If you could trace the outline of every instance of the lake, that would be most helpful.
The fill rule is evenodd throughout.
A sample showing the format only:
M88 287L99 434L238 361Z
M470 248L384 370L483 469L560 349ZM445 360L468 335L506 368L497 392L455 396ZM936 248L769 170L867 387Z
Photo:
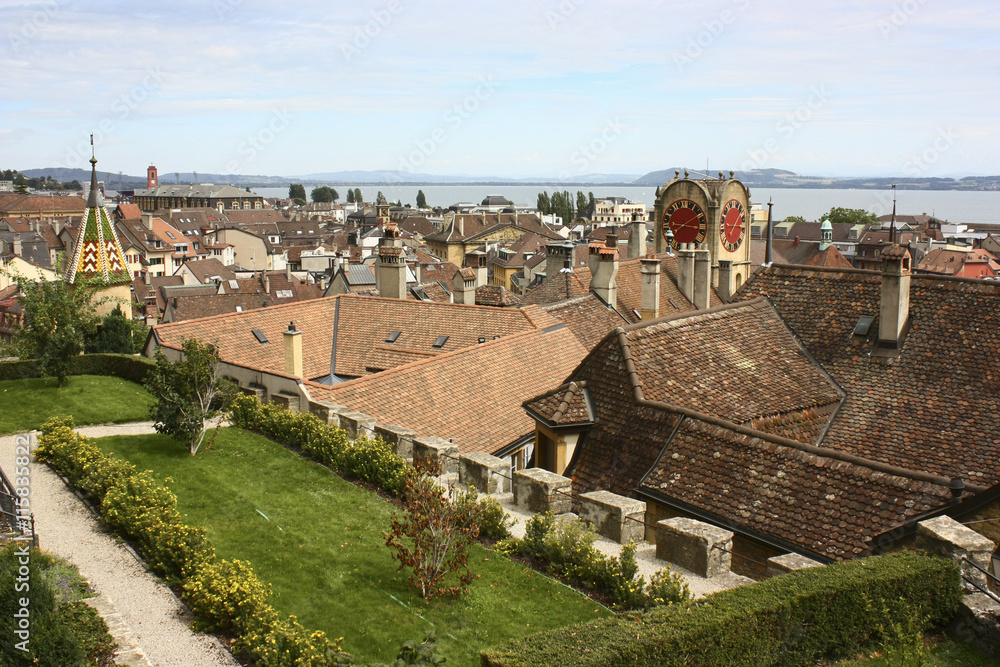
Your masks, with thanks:
M424 192L428 205L446 207L459 202L481 202L488 194L500 194L522 206L536 206L538 193L565 190L591 192L597 197L620 196L652 206L655 202L655 186L609 186L509 185L424 185L420 186L384 184L380 186L371 185L360 187L365 199L371 201L380 189L388 200L414 205L418 189ZM788 216L797 215L814 221L832 207L861 208L883 215L892 211L892 195L889 191L853 189L805 189L751 188L751 202L765 203L772 198L774 220L782 220ZM954 222L1000 224L1000 191L929 191L897 190L897 214L928 214ZM266 197L287 197L287 188L265 187L255 189L256 193ZM343 200L346 196L347 186L334 186Z

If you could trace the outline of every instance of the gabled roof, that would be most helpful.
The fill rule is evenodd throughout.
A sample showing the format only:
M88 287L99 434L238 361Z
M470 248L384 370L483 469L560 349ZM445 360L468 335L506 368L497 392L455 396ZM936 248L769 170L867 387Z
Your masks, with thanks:
M461 452L496 452L520 437L533 431L533 422L520 407L522 402L548 384L553 377L565 377L586 353L566 327L529 330L480 344L476 343L446 354L415 361L378 374L327 388L310 385L308 390L314 399L335 402L376 417L380 423L391 423L416 430L420 435L449 438L458 444Z
M589 396L586 391L586 381L579 382L570 382L562 385L542 395L526 401L522 404L530 416L552 428L593 424L593 411L590 405Z

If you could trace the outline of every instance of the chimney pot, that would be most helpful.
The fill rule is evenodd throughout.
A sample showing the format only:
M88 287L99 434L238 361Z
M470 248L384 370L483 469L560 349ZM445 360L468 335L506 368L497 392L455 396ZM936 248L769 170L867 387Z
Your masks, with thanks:
M655 319L660 316L660 284L661 268L659 259L649 256L641 259L640 264L642 280L641 295L641 320Z
M284 352L284 361L285 371L287 374L297 378L303 378L302 332L295 329L294 322L290 322L288 331L283 332Z

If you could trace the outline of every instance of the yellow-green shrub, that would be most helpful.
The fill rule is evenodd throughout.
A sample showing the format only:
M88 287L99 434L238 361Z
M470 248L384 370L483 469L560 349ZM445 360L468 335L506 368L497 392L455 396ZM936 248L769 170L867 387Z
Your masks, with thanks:
M270 608L266 601L271 589L260 582L249 563L237 560L229 561L223 560L204 566L183 584L183 599L198 618L197 628L201 630L226 632L232 634L238 634L249 630L254 622L259 622Z

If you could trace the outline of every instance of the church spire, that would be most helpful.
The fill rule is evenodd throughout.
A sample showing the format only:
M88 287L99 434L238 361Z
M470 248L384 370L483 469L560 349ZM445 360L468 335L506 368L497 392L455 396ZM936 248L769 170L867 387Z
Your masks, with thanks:
M96 169L97 162L94 145L93 134L90 137L92 149L92 157L90 160L92 167L91 186L87 204L88 208L97 208L103 206L103 202L98 185L98 179Z

